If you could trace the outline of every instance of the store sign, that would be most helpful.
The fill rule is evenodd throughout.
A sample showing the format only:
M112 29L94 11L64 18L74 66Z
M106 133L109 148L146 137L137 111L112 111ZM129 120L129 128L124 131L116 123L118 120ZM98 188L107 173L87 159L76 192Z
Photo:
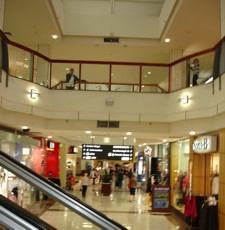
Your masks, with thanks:
M113 160L118 161L116 160L123 161L133 161L133 150L134 150L133 146L129 146L121 145L123 146L117 145L99 145L83 144L82 147L82 159L87 160Z
M68 149L68 154L74 154L78 153L78 148L74 146L70 146Z
M47 144L47 148L50 150L54 150L55 146L55 143L50 141L48 141Z
M217 137L215 136L202 136L197 138L196 138L193 143L193 150L195 153L204 154L212 152L215 152L217 149Z

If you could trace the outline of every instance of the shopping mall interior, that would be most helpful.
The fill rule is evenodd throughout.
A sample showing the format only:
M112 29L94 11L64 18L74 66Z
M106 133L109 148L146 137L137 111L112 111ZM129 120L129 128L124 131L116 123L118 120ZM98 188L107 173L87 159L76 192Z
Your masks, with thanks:
M0 140L0 229L135 229L180 230L190 229L225 230L225 89L224 76L225 70L225 0L62 0L0 0Z

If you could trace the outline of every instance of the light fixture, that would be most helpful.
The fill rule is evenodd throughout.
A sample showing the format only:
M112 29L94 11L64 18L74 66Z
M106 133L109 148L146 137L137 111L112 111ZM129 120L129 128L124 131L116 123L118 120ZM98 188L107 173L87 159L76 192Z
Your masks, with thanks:
M58 37L59 36L55 34L53 35L52 36L53 39L57 39Z
M188 95L184 95L178 100L183 104L187 104L189 101L189 96Z
M35 99L41 94L39 93L34 89L31 89L30 93L29 93L31 98L34 99Z
M164 41L167 43L168 43L172 40L170 38L166 38Z
M195 135L195 131L190 131L189 134L191 135Z
M105 143L109 143L110 142L110 138L108 137L104 137L103 142Z

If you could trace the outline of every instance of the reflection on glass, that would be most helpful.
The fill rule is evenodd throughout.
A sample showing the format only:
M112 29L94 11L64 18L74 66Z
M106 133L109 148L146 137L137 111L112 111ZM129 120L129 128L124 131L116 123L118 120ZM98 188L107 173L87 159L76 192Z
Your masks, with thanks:
M166 91L168 91L168 84L169 68L167 67L163 67L147 66L143 66L142 69L142 75L141 82L145 89L142 90L142 92L162 92L161 88L162 89ZM152 85L153 86L148 86L148 85Z
M47 61L39 57L35 56L34 59L34 71L33 82L37 83L45 87L49 87L50 77L50 63Z
M101 229L95 225L72 211L63 205L54 200L53 198L34 187L23 180L2 167L0 167L0 189L1 187L0 193L6 197L13 202L17 204L36 216L43 220L57 229L72 229L75 227L81 229L86 228L97 229Z
M111 82L114 83L122 83L135 84L139 84L140 74L140 66L136 66L122 65L112 65Z
M110 70L109 72L110 65L108 64L82 64L82 80L86 80L88 82L97 83L95 82L104 83L109 83L109 76ZM106 89L101 89L104 90Z
M9 59L9 71L10 75L15 76L19 78L27 80L31 80L30 71L32 64L31 66L30 59L30 53L23 50L14 46L9 45L8 47Z

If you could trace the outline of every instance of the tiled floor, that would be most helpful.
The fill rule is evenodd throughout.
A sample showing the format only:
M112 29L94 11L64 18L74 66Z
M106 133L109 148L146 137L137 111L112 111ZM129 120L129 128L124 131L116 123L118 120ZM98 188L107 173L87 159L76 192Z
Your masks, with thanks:
M110 218L118 222L124 226L128 229L138 229L145 230L143 229L160 230L176 230L174 229L184 230L188 229L183 221L172 214L168 215L156 214L151 213L150 207L146 205L146 196L142 189L137 190L136 198L134 202L129 202L129 192L124 183L122 190L113 188L113 190L110 196L102 196L100 192L100 187L98 184L89 186L86 198L82 198L81 193L79 189L79 185L75 186L74 191L70 192L88 204L99 211L100 211ZM68 209L64 207L59 203L55 203L43 214L42 214L41 218L58 229L64 230L77 229L99 229L99 228L76 214L75 214Z

